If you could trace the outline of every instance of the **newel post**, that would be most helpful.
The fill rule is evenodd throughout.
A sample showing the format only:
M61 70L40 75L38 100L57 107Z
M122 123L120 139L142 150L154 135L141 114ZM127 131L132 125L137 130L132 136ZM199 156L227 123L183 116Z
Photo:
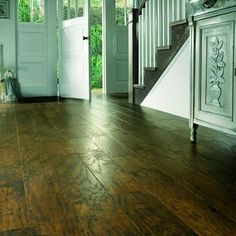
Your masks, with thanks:
M129 102L130 103L134 103L134 98L133 85L138 83L138 17L137 15L138 9L132 9L128 14L128 36L129 40L128 45L128 70L129 72L128 77L129 75L128 82Z

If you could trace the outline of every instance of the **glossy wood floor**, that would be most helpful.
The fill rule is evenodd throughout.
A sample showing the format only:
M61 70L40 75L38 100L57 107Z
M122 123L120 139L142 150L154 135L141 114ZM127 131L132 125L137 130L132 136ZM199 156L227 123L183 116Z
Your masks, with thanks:
M189 144L189 136L188 121L168 114L127 104L125 99L111 98L99 95L92 102L68 100L42 103L0 104L0 236L55 235L75 236L80 235L173 235L178 236L189 235L236 236L236 138L204 128L199 128L198 145Z

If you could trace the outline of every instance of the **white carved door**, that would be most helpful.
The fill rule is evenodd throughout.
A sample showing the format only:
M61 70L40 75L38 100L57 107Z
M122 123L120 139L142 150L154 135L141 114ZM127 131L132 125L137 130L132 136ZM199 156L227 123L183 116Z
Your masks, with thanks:
M30 14L31 19L24 17L21 18L20 13L20 8L18 11L17 38L17 55L18 77L21 93L21 95L25 97L48 96L56 96L56 88L57 90L56 81L57 75L56 71L57 59L57 51L56 28L56 0L41 0L37 2L36 8L41 15L41 18L36 15L32 15L33 9L32 7ZM18 4L19 8L21 4Z

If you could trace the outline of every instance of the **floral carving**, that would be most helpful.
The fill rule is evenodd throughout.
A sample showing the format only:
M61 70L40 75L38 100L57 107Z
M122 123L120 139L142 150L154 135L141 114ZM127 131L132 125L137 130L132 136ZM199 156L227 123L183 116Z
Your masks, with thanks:
M212 97L212 103L210 104L217 106L221 106L219 101L222 91L220 87L220 84L225 82L225 80L223 77L225 64L223 60L224 58L224 52L221 50L223 46L223 41L220 41L217 36L214 42L212 41L210 42L211 46L212 52L210 59L210 76L209 81L212 85L211 89Z
M216 0L218 1L208 0L207 2L211 3L212 4L207 4L208 7L206 7L206 1L202 0L194 1L190 0L190 2L193 12L193 14L200 13L204 13L205 11L209 11L209 8L210 8L210 11L220 9L218 8L226 7L235 6L235 4L236 0Z

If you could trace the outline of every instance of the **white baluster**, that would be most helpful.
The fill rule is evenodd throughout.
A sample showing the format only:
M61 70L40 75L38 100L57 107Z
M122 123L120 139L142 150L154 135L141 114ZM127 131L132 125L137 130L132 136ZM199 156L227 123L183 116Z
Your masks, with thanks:
M159 29L159 16L158 5L158 1L160 0L156 0L156 5L155 3L156 7L156 27L155 31L156 37L156 49L159 45L159 35L158 37Z
M157 23L157 1L155 0L152 1L153 5L152 3L153 13L153 38L154 42L153 49L153 55L154 61L153 66L156 67L156 55L157 39L157 26L158 28Z
M145 15L145 31L146 29L145 36L145 58L146 62L145 63L145 67L149 66L148 65L149 55L149 49L148 51L149 45L149 27L148 18L149 14L148 3L147 1L144 9Z
M167 42L168 26L167 10L167 2L168 1L164 0L162 2L162 36L163 46L167 46Z
M175 6L174 1L176 0L170 0L170 22L173 22L175 18L175 9L174 8Z
M147 39L147 11L145 7L143 10L143 30L144 46L144 50L143 48L144 52L143 50L144 54L144 61L143 66L146 67L147 65L147 42L148 44Z
M144 59L144 34L143 19L143 15L140 15L139 18L139 84L143 84L143 75Z
M156 47L166 46L170 45L170 31L169 26L170 22L173 22L185 19L185 0L150 0L146 2L146 5L142 12L142 14L139 18L139 72L140 84L143 84L144 76L144 67L156 67Z
M175 0L176 2L176 21L179 21L181 19L180 8L181 10L180 2L183 0Z
M145 14L145 27L146 31L145 36L146 36L145 43L145 48L146 60L145 67L148 67L149 65L149 51L150 53L149 48L150 47L149 38L150 34L149 29L149 10L148 3L150 2L146 2L146 5L144 10Z
M186 1L185 0L181 0L181 19L186 19Z
M171 12L171 0L167 0L167 8L166 6L167 12L167 19L166 17L167 23L167 37L166 42L167 40L167 46L170 45L170 26Z
M162 15L162 0L158 0L157 4L158 16L158 47L159 47L163 46L162 35L162 20L163 22Z
M147 4L148 12L148 37L149 43L148 52L149 50L148 55L148 65L146 66L151 67L152 67L153 61L153 31L152 14L152 0L150 0L147 2L148 6Z

